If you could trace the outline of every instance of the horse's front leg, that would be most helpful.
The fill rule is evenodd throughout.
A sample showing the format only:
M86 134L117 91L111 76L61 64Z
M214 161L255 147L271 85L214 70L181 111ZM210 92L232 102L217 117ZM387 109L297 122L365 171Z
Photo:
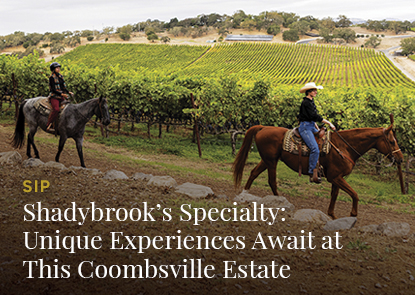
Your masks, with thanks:
M351 210L350 216L357 216L358 209L358 205L359 199L358 195L344 179L343 177L338 177L331 182L336 185L341 189L351 196L352 200L353 200L352 211Z
M75 140L76 146L80 160L81 166L85 168L86 167L84 162L82 146L83 144L83 137L73 139Z
M59 162L60 155L64 147L65 143L67 139L67 136L63 135L60 136L58 152L57 153L55 159L56 162Z

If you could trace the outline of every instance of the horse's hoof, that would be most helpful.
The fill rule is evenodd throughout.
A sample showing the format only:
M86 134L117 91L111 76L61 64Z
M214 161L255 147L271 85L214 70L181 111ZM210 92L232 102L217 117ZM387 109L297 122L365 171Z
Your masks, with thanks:
M329 215L331 214L328 215L334 220L338 219L337 218L334 214Z
M355 214L351 213L350 216L351 217L357 217L357 214Z

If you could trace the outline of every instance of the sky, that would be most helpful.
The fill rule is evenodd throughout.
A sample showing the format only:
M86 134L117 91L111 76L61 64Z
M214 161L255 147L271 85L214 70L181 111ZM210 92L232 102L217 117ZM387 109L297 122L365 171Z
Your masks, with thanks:
M167 21L175 17L181 19L209 13L230 14L240 9L244 10L248 14L258 14L263 11L277 10L278 11L293 12L301 16L312 15L317 18L321 18L329 16L336 17L341 14L345 15L350 18L375 19L395 18L403 20L415 20L413 5L413 0L345 0L341 1L335 0L249 0L228 1L220 0L153 0L149 1L135 0L120 0L116 1L100 0L0 0L0 35L10 34L16 31L23 31L27 33L61 32L66 30L101 29L106 26L120 26L150 19L156 19Z

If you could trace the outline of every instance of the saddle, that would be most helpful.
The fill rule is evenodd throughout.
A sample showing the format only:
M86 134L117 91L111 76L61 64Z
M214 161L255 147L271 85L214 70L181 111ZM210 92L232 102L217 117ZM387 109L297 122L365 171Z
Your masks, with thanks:
M38 111L43 115L48 117L52 110L52 106L49 100L49 97L45 97L38 100L34 103L34 108ZM65 100L60 103L60 114L62 114L66 107L70 102Z
M287 131L284 136L283 146L283 150L295 155L299 155L299 175L301 176L302 169L301 164L301 160L302 156L309 157L310 153L310 150L302 139L297 127ZM326 131L326 128L322 127L318 132L314 133L316 141L319 147L320 153L320 157L328 154L330 150L330 144L329 142L331 133Z

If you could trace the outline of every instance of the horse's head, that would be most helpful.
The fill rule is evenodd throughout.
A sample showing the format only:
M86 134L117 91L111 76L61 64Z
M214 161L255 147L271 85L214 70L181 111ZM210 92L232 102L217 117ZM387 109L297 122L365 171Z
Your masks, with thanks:
M376 147L378 151L385 155L387 155L389 159L394 159L398 164L402 163L403 159L403 155L398 145L393 127L394 120L393 118L393 114L390 114L390 118L391 124L388 128L383 128L382 132L383 134L379 138L376 144Z
M110 118L109 109L107 103L107 99L102 97L99 97L97 101L98 103L95 109L95 115L102 120L102 124L106 126L110 124Z

